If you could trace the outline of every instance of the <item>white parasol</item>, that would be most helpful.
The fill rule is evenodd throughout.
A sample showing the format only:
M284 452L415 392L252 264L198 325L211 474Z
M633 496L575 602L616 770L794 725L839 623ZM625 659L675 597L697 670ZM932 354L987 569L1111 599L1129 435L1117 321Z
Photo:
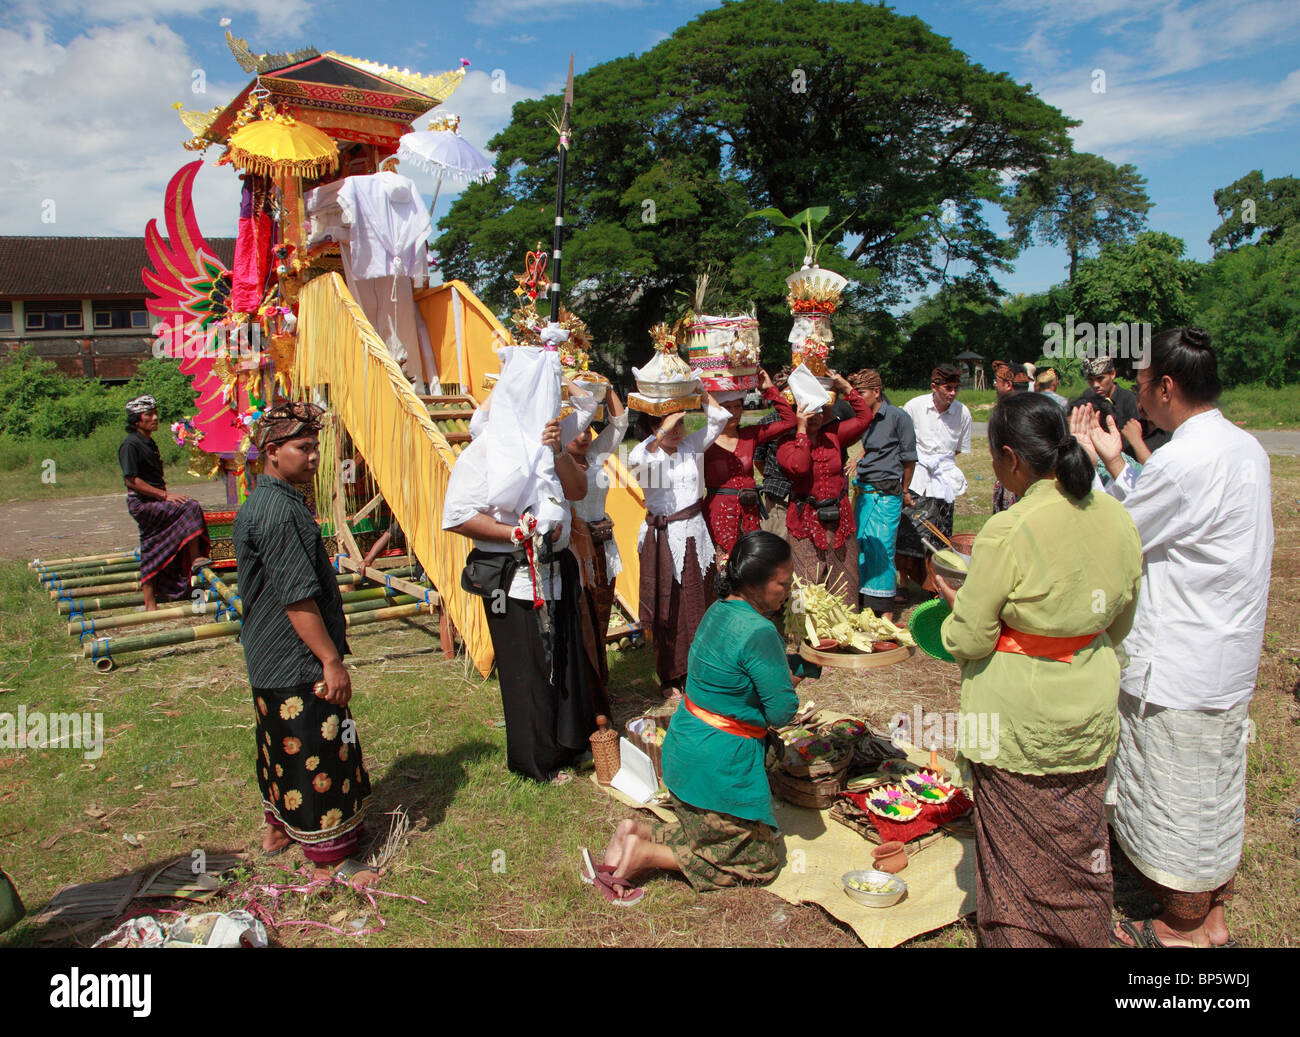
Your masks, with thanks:
M445 115L429 123L429 130L407 133L401 137L396 158L400 161L409 163L437 178L437 184L430 210L431 215L443 178L451 178L463 183L482 182L490 179L495 172L494 161L460 136L458 131L459 116Z

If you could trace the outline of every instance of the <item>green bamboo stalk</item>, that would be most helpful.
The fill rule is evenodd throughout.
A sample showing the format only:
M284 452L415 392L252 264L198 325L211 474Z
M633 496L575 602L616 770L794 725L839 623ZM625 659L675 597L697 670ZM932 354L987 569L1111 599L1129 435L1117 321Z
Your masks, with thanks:
M79 556L48 560L42 559L34 559L28 563L28 567L40 571L48 571L52 568L62 565L91 564L102 562L115 562L131 560L136 560L136 549L123 548L115 551L97 555Z
M105 671L112 669L118 656L146 650L238 635L241 625L237 620L203 624L132 637L97 639L83 645L83 657L92 659L98 669ZM424 608L421 602L412 602L368 611L348 612L345 606L345 622L348 627L369 624L416 615Z
M110 575L120 576L124 574L139 575L139 564L133 560L112 565L101 565L75 569L61 569L37 575L40 582L51 587L77 585L77 581L88 580L99 576Z
M84 587L68 588L85 594L106 595L141 590L141 582L138 578L134 580L111 583L101 583L89 585ZM48 591L51 600L56 600L67 596L62 588Z
M75 603L84 615L113 609L137 606L143 604L143 596L137 593L105 597L93 596L78 596L70 600L64 599L58 602L57 610L59 615L69 615ZM362 582L362 578L355 574L344 574L336 577L340 586L352 586ZM392 575L409 575L413 570L407 566L399 569L389 570ZM226 584L232 590L237 589L238 584L234 581Z

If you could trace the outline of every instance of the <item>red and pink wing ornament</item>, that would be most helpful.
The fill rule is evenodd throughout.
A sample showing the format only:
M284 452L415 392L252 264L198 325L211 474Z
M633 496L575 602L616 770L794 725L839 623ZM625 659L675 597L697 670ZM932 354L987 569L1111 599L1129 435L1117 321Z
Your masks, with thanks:
M165 199L165 215L168 237L164 239L158 232L156 220L150 220L146 230L146 248L151 266L141 270L144 283L152 294L145 305L154 318L155 353L178 358L180 370L189 376L198 395L198 412L192 423L203 435L200 448L211 454L236 455L247 431L239 415L250 410L245 378L236 378L241 359L226 356L222 344L228 340L219 333L228 312L232 275L203 238L193 211L192 184L203 160L198 160L179 169L168 184Z

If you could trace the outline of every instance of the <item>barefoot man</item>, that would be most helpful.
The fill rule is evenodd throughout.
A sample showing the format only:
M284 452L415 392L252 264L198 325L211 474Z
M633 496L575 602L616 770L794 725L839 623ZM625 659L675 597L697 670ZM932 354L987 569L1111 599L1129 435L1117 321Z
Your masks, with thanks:
M348 704L353 690L341 657L348 651L340 592L321 535L297 486L311 482L319 462L318 440L320 407L305 402L273 406L260 421L257 438L264 466L254 490L235 517L233 533L243 611L241 637L254 701L258 780L267 824L262 843L264 855L275 856L296 841L322 880L331 877L357 885L370 885L380 876L352 858L364 833L364 814L371 789Z

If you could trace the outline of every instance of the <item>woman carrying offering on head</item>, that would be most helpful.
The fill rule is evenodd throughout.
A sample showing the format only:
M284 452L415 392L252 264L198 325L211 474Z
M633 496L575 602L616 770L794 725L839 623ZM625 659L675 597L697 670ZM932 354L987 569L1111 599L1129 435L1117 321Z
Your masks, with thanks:
M857 537L853 511L848 501L848 482L844 470L844 451L864 434L874 415L871 408L845 378L830 371L831 382L853 409L854 418L833 422L831 404L815 410L801 407L796 417L796 433L778 446L778 461L791 480L790 506L785 520L793 552L795 572L802 580L835 586L849 609L857 611L859 586Z
M740 537L728 558L718 589L720 599L709 608L697 631L691 649L686 694L671 721L663 751L663 780L672 794L673 823L624 821L616 829L594 878L609 899L629 903L643 895L629 885L636 877L657 869L682 872L696 891L772 881L781 867L782 849L764 765L766 729L787 723L799 709L781 636L766 615L780 608L790 592L793 568L789 545L775 534L759 530Z
M209 551L209 538L202 508L195 499L167 490L159 448L152 438L160 425L157 406L153 396L143 395L126 403L126 436L119 448L118 457L127 491L127 508L140 530L140 583L146 611L156 610L159 597L167 602L188 597L193 563Z
M717 393L718 404L729 412L730 420L704 455L704 471L706 487L705 514L711 536L723 562L741 534L758 530L766 513L759 496L754 476L755 451L758 446L775 440L794 427L796 415L777 390L766 370L760 368L760 383L764 399L776 407L777 421L741 429L744 391Z
M942 627L942 643L962 667L961 714L998 723L991 747L962 753L975 795L978 929L981 946L1106 946L1108 941L1113 889L1104 806L1105 767L1116 746L1119 667L1115 647L1132 626L1141 571L1141 546L1132 520L1105 495L1091 492L1094 468L1069 431L1060 407L1044 395L1025 393L1002 398L989 417L988 434L995 476L1021 499L1014 508L988 519L975 542L967 579L957 592L936 575L937 589L953 608Z
M709 393L706 426L687 436L683 411L648 418L650 434L629 452L628 465L636 474L645 494L646 516L639 531L640 573L639 606L641 628L650 634L655 646L656 667L664 697L679 695L686 679L688 656L695 631L713 599L713 584L716 576L715 549L703 513L701 476L703 455L731 419L731 413L717 405Z

